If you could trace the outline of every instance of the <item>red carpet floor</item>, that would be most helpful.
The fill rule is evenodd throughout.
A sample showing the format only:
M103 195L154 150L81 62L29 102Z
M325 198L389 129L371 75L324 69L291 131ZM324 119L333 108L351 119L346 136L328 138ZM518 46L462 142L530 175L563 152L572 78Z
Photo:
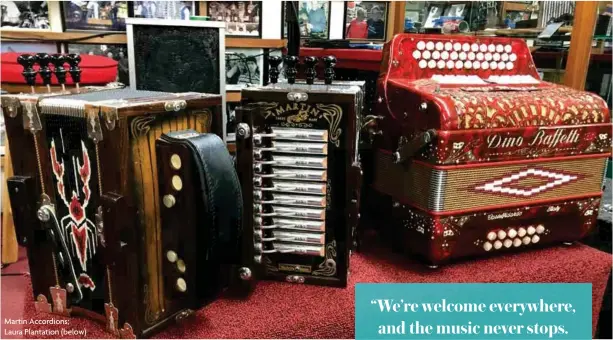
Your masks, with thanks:
M251 298L245 301L222 299L202 309L180 326L174 325L158 334L156 338L352 338L354 334L354 284L358 282L441 282L445 283L500 282L550 283L555 282L585 282L593 284L593 329L596 330L601 303L612 264L611 255L583 245L576 245L571 247L556 247L517 254L465 262L432 271L402 255L392 254L388 251L374 248L352 256L351 261L352 270L350 288L341 289L271 282L260 283ZM51 318L35 312L29 285L23 287L26 291L25 297L16 293L5 278L2 282L2 308L21 308L23 318ZM110 338L100 324L81 318L71 318L68 328L87 330L87 338ZM21 327L36 329L29 325ZM39 326L40 330L50 326Z

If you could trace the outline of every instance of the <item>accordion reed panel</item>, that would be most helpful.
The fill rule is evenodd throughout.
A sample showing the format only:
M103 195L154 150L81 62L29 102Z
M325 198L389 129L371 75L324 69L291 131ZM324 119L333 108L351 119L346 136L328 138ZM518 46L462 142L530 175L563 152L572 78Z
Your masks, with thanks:
M447 213L471 210L484 210L503 206L528 205L536 202L582 196L599 195L601 191L600 184L604 174L606 160L603 156L575 157L527 162L488 163L477 166L448 166L436 167L420 162L414 162L408 165L393 164L391 153L378 152L376 160L377 167L375 185L377 189L401 201L405 201L425 210L437 213Z
M134 180L134 191L138 212L140 227L144 233L145 243L145 256L147 273L143 273L147 279L144 288L146 302L145 322L152 325L160 316L165 307L162 267L161 240L160 197L157 178L156 154L155 143L161 135L169 132L190 129L203 133L211 131L211 111L194 112L190 115L185 114L167 118L162 116L139 116L132 119L130 123L130 131L131 135L130 148L132 162L132 173Z

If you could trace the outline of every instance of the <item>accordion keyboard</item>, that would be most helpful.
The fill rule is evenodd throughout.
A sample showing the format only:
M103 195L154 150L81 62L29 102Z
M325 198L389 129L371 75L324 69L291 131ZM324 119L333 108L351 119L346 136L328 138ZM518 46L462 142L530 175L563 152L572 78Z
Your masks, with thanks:
M324 256L325 250L327 175L328 134L327 130L307 129L298 129L275 127L268 133L254 135L254 182L255 248L263 254L270 253L288 253L312 256Z

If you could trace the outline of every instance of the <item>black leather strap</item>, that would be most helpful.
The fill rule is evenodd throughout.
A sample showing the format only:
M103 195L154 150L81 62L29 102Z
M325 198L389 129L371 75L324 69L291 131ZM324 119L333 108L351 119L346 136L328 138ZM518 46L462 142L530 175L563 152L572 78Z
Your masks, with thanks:
M242 227L242 216L243 210L241 190L233 161L224 142L216 134L201 134L193 130L184 130L166 134L160 137L166 141L185 145L191 152L195 166L193 170L199 179L196 183L185 183L189 185L200 185L203 205L195 210L201 211L206 225L202 226L209 229L208 233L210 238L206 240L209 246L209 258L215 258L226 263L235 263L239 252Z

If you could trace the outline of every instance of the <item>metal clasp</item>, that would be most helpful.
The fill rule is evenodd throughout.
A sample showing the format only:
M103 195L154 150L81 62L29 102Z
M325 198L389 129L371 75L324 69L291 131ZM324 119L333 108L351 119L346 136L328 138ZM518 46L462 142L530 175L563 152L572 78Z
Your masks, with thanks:
M308 95L307 93L297 92L289 92L287 95L287 99L291 101L297 102L301 102L309 100L308 99Z
M42 130L42 124L40 120L39 114L36 101L26 100L22 103L22 107L25 112L23 116L24 123L24 127L32 131L38 131Z
M88 136L96 143L97 143L103 139L103 136L101 128L99 113L99 108L94 106L92 107L86 107L86 115Z
M164 103L164 105L165 111L170 112L177 112L186 108L188 103L184 100L176 100L174 101L169 101Z
M3 96L1 99L1 104L2 110L7 112L9 117L11 118L15 118L19 112L19 107L20 109L21 105L18 99L13 97L7 97Z

